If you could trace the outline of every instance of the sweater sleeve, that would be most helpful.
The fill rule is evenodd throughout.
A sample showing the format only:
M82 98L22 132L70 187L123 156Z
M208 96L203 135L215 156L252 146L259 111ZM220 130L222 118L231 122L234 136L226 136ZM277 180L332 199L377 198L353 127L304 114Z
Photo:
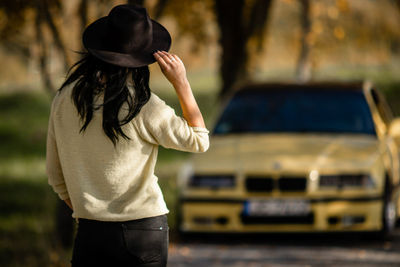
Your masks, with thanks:
M69 196L65 182L60 162L58 153L56 139L55 141L53 118L53 106L52 108L49 120L47 137L46 154L46 171L48 178L48 182L52 187L55 192L59 195L60 199L64 200L69 198Z
M209 146L208 128L189 126L185 119L175 114L175 111L156 95L153 92L149 101L145 104L137 117L133 120L133 124L142 138L148 142L156 145L160 145L166 148L170 148L183 151L192 152L206 152Z

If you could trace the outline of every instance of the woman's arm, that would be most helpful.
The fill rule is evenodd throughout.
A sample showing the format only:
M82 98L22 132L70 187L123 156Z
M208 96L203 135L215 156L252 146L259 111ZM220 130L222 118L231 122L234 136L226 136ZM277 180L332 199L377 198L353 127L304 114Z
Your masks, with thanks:
M186 76L186 71L183 63L179 57L175 55L168 53L164 51L157 51L154 55L163 73L166 77L171 83L175 89L182 109L183 116L190 126L197 127L201 127L205 128L205 124L200 110L193 95L191 88Z

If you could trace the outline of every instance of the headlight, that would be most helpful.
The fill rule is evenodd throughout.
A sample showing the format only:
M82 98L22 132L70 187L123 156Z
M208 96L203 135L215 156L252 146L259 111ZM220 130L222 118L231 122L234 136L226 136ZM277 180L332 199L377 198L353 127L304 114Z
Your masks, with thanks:
M235 185L235 180L233 175L200 175L196 174L191 177L189 184L190 187L207 187L215 189L220 188L225 188L234 187Z
M319 182L319 186L322 188L330 188L335 187L339 189L344 188L372 188L376 185L375 184L370 174L346 174L344 175L320 175Z

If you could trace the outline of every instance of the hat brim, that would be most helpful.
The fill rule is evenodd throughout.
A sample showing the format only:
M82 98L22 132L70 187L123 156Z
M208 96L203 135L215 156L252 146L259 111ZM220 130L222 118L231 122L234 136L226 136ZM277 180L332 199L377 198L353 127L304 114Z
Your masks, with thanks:
M141 67L157 62L153 55L157 50L162 51L169 51L171 44L171 37L169 33L162 25L151 19L153 30L153 42L145 49L139 52L127 54L109 51L102 49L102 45L107 38L111 38L107 34L107 17L102 17L87 27L83 34L82 40L85 48L93 55L103 61L116 65L126 67Z

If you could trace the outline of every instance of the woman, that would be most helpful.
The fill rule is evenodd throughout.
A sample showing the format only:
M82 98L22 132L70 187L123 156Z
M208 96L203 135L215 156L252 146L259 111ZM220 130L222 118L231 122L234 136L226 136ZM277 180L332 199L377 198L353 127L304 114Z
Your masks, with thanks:
M167 261L168 241L167 209L154 172L159 145L169 148L192 152L205 152L209 145L208 132L186 77L184 65L178 57L167 52L171 43L170 35L164 27L149 18L145 9L135 5L121 5L113 8L107 16L99 19L87 27L83 35L83 43L88 52L75 64L75 68L58 91L53 101L50 114L47 143L47 171L49 183L62 200L73 210L73 216L78 222L78 230L74 245L72 260L72 266L165 266ZM183 118L176 115L174 110L149 89L149 72L148 65L157 61L164 74L175 89L183 112Z

